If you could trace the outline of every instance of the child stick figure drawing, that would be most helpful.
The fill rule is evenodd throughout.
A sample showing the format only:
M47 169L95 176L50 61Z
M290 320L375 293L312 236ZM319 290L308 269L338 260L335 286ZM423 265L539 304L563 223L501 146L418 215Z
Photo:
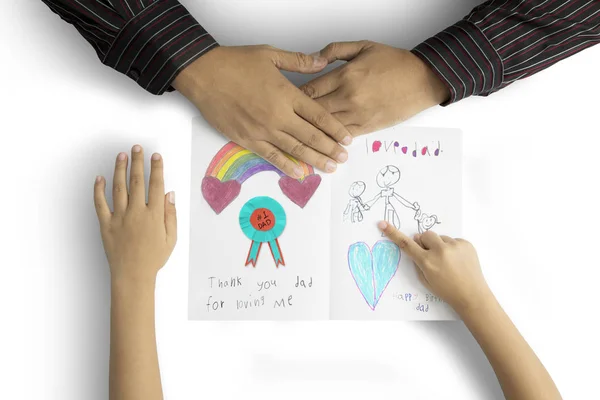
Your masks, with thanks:
M346 208L344 212L344 220L346 220L349 216L352 223L359 222L363 221L363 215L362 211L368 209L368 208L363 202L360 196L363 194L366 188L366 184L362 181L352 182L348 192L351 197Z
M417 221L419 234L422 234L427 231L431 229L435 224L440 224L436 215L430 215L423 213L418 209L415 214L414 219Z
M366 209L370 208L378 201L383 198L385 202L384 217L383 219L387 222L393 225L396 229L400 229L400 221L396 210L390 200L394 198L399 201L401 205L416 211L419 210L419 206L417 202L412 203L401 196L394 192L393 186L400 180L401 172L396 166L388 165L380 170L377 175L376 178L377 185L382 189L375 197L366 204L367 205Z

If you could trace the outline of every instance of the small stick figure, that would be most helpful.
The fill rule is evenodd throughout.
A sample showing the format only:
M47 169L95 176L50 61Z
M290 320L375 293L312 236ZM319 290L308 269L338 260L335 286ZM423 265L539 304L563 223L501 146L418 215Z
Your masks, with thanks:
M436 215L429 215L421 212L420 208L416 210L414 218L418 224L418 230L420 234L422 234L427 231L431 229L435 225L440 223Z
M351 198L344 212L344 220L346 220L349 216L352 223L359 222L363 221L363 210L368 210L368 206L364 204L360 196L363 194L366 189L366 185L363 181L358 181L351 184L348 192Z

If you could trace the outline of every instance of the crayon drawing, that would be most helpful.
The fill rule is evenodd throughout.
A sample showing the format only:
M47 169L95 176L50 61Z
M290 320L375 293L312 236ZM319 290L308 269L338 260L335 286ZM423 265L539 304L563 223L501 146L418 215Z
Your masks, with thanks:
M348 251L348 263L351 274L360 292L370 308L374 311L382 296L387 286L396 273L401 257L400 251L397 245L390 241L384 240L376 242L371 251L365 242L358 242L351 245Z
M301 161L291 159L303 168L304 174L301 179L294 179L289 177L259 156L230 141L218 151L211 161L202 180L201 189L204 198L216 214L220 214L239 194L243 183L252 176L261 172L272 171L279 175L279 186L284 195L303 209L321 184L321 176L315 173L313 167Z

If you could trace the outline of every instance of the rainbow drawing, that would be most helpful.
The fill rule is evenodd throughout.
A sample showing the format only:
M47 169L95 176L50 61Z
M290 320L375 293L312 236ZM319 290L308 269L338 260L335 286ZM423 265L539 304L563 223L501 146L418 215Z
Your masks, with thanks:
M203 179L201 188L204 198L214 211L219 215L239 194L243 183L252 176L265 171L272 171L280 175L279 185L283 193L293 202L302 208L306 205L317 189L321 181L321 177L315 173L312 166L288 156L294 162L303 168L304 174L301 179L294 179L287 176L274 166L259 156L233 142L229 142L219 150L210 163Z

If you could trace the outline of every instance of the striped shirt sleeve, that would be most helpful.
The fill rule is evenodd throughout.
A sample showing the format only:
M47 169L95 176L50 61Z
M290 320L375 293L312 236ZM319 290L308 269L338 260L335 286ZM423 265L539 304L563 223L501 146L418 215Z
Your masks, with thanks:
M42 0L49 8L67 22L73 25L86 40L92 45L101 61L106 65L128 76L152 94L161 94L167 91L172 91L171 83L180 71L211 49L219 46L216 42L177 0Z
M415 47L412 52L428 64L449 89L451 97L443 106L473 95L487 95L505 87L518 80L532 75L600 41L600 0L491 0L479 5L465 18Z

